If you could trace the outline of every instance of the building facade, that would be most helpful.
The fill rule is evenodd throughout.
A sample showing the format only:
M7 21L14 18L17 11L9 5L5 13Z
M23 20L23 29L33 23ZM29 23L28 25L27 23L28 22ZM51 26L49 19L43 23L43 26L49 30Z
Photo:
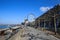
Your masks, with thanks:
M37 18L35 21L36 28L37 27L42 27L46 29L48 29L55 32L58 32L60 31L60 4L56 5L45 13ZM57 31L57 30L58 30L59 31Z

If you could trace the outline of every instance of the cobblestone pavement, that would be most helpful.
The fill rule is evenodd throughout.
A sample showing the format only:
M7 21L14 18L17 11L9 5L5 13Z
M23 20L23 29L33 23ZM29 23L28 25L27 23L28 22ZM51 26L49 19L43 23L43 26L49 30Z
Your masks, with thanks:
M0 40L5 40L4 36L0 36Z
M20 29L20 31L8 40L60 40L60 39L57 38L44 32L37 29L35 29L31 27L22 27L24 28Z

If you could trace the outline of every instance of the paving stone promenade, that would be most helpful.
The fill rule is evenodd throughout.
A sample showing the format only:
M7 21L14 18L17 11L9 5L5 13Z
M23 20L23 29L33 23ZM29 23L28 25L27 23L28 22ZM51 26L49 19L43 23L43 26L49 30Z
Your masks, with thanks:
M45 33L45 32L35 29L31 27L22 27L24 28L20 29L20 31L9 39L10 40L60 40L60 39L57 38L51 35Z

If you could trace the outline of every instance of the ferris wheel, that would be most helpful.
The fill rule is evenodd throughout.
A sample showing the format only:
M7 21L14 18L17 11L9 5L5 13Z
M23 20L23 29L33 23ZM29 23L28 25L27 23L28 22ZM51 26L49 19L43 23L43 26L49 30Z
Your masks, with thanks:
M28 18L29 22L31 22L35 21L35 15L32 13L31 13L27 15L27 20Z

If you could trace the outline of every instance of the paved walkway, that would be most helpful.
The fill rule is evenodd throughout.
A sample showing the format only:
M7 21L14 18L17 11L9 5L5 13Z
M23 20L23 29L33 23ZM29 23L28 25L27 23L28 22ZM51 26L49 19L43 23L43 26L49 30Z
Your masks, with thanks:
M8 40L60 40L60 39L57 38L51 35L45 33L45 32L35 29L31 27L24 27L23 29L19 29L21 30L11 38Z
M0 36L0 40L5 40L5 37L4 36Z

